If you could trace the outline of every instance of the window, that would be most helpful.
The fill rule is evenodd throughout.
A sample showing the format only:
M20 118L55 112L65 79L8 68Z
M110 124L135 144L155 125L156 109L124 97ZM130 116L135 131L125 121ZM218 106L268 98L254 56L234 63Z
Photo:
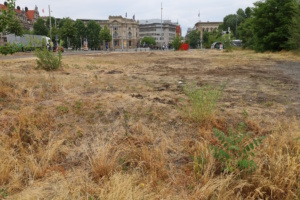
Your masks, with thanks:
M115 32L117 29L118 31L118 27L114 27Z
M128 29L130 32L131 28L131 27L129 27Z
M128 34L128 38L131 39L132 35L132 33L130 31Z
M119 46L118 41L114 41L114 46L118 46L118 44Z
M129 43L130 48L132 45L130 40Z
M118 38L118 35L117 31L115 31L114 36L114 38Z

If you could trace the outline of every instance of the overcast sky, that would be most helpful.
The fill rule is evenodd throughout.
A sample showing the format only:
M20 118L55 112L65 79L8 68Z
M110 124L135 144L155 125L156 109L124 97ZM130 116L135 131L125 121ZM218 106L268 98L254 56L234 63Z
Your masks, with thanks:
M253 8L253 3L258 0L146 0L148 1L142 0L17 0L15 5L24 8L26 5L31 11L37 5L41 16L49 15L48 5L50 5L52 11L51 15L58 18L69 17L75 20L78 19L108 19L108 15L122 15L124 18L127 11L127 17L130 18L135 14L136 20L153 19L161 19L161 2L163 9L163 20L171 19L174 23L178 21L182 28L182 34L185 35L187 28L192 27L199 21L198 13L200 12L201 21L222 21L225 15L236 13L237 9L240 8L244 9L249 6ZM44 8L44 14L42 11Z

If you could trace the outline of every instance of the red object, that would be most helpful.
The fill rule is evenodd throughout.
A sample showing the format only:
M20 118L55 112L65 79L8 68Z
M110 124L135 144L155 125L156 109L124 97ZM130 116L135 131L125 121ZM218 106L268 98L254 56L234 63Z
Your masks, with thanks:
M57 47L57 48L53 50L53 52L57 52L58 50L58 48L60 48L61 52L63 53L64 52L64 48L63 47Z
M185 50L185 51L189 49L189 44L184 43L180 46L179 50Z
M181 36L181 29L180 25L177 25L176 28L176 34L177 36Z

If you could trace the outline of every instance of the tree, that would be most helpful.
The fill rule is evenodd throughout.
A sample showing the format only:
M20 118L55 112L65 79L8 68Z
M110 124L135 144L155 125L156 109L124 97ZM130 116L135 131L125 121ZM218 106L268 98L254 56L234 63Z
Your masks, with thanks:
M38 22L35 22L33 26L34 32L34 34L39 35L47 35L49 30L46 26L45 23L45 22L42 18L38 18L37 21Z
M100 39L100 43L104 41L106 43L110 42L112 39L112 37L109 30L106 25L105 25L103 29L101 30L100 31L99 37Z
M8 22L8 26L6 30L10 33L14 33L14 34L19 36L23 35L23 31L24 33L23 28L21 23L15 16Z
M65 47L71 47L73 44L75 39L76 33L76 28L75 28L73 20L72 20L69 18L64 18L62 21L64 22L59 24L62 25L59 30L60 36L60 37L63 41L64 48Z
M82 21L77 19L75 22L74 27L75 25L76 30L76 34L75 38L74 43L76 47L80 47L82 46L82 42L86 36L86 28L83 22Z
M239 38L240 39L242 40L242 47L244 48L253 49L254 44L253 31L253 26L252 28L253 22L253 18L247 18L243 23L242 22L238 28Z
M199 46L200 40L200 31L198 30L194 30L190 32L187 37L188 41L189 44L191 48L197 48Z
M296 0L267 0L265 1L261 1L254 3L253 15L254 19L252 24L254 41L254 49L261 52L266 51L279 51L283 49L290 49L292 48L288 41L291 36L289 29L292 25L293 19L296 15L298 10L297 7L298 4Z
M94 21L89 21L87 24L87 35L88 43L91 48L95 48L99 47L100 43L100 39L99 36L101 28L99 24L98 24Z
M291 25L289 29L290 35L289 39L288 37L288 42L292 49L295 49L300 50L300 17L299 15L295 15L292 21L292 27ZM298 14L300 11L300 1L298 4Z
M144 43L148 46L155 45L156 45L156 43L155 38L151 37L144 37L141 41L142 46Z
M181 37L177 35L175 39L174 37L174 40L172 42L172 46L173 46L175 50L179 50L180 46L182 45L181 38Z
M51 28L55 27L55 21L56 21L54 17L51 17ZM50 29L50 17L48 17L46 21L46 27Z
M7 10L3 10L1 15L0 16L0 32L3 32L7 30L7 27L11 20L13 20L15 16L15 0L7 0Z
M19 28L18 24L16 24L15 17L15 0L7 0L7 10L3 10L1 15L0 16L0 32L2 32L16 30L22 30L22 28L20 29ZM4 55L11 54L12 54L18 51L18 45L13 43L14 44L12 44L9 43L4 46L0 46L0 53ZM21 34L20 31L19 33Z

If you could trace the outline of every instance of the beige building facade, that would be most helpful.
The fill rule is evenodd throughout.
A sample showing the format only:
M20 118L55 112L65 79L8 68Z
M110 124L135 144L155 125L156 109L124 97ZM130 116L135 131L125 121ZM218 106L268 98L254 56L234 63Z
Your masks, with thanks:
M222 24L222 22L197 22L195 25L195 26L198 30L202 30L204 32L210 32L217 31L220 24Z
M98 23L101 27L103 30L104 26L108 27L112 36L112 40L109 45L109 48L116 49L123 49L123 50L136 48L140 41L139 36L139 22L133 19L124 18L121 16L109 16L109 20L98 20L82 19L78 19L84 22L86 24L90 21L94 21Z

